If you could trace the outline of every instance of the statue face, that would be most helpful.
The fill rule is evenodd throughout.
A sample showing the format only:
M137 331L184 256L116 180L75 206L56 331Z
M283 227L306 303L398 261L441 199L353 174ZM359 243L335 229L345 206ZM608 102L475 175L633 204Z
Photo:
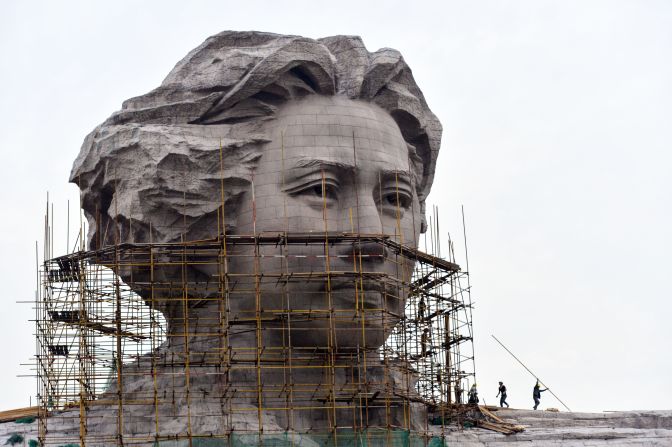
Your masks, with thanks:
M420 225L419 205L413 180L410 175L408 148L397 125L388 113L372 104L340 97L312 96L286 104L265 127L272 140L265 148L253 179L254 191L247 196L237 217L236 232L240 234L271 232L317 233L332 232L384 234L405 245L416 246ZM290 309L289 331L279 336L290 336L292 345L310 347L341 346L380 347L402 313L406 293L398 281L409 281L413 266L410 261L387 252L379 244L364 244L359 247L350 242L329 245L328 264L324 245L297 245L286 247L261 247L261 255L255 266L254 257L232 256L229 261L236 285L229 299L234 318L253 318L258 296L263 316L279 319ZM266 275L257 286L244 274L256 271ZM294 275L288 282L278 281L278 273ZM382 280L375 276L359 277L352 272L382 274ZM333 272L328 281L322 272ZM257 287L258 295L250 292Z

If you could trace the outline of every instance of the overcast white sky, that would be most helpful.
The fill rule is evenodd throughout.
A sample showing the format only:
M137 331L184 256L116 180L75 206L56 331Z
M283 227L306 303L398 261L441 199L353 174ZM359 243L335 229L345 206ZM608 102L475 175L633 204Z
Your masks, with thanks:
M33 298L35 286L35 240L41 240L46 191L56 203L56 236L64 251L66 202L77 203L77 188L67 183L70 168L85 135L119 107L122 101L155 88L179 59L209 36L223 30L259 30L315 37L342 34L361 35L370 51L388 46L401 51L445 130L430 204L439 205L444 233L460 234L459 206L465 204L473 290L475 339L479 388L487 403L495 403L498 379L508 384L510 405L530 408L533 380L489 335L500 337L572 410L672 409L672 309L670 287L672 239L672 3L668 1L391 1L186 1L40 2L15 0L0 2L0 192L0 273L2 309L0 313L0 410L28 405L36 386L26 366L35 348L32 305L15 303ZM561 405L545 393L542 407Z

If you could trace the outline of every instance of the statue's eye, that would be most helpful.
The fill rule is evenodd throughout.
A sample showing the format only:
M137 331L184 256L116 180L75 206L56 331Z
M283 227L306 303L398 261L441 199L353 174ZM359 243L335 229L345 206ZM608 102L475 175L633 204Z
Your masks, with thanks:
M308 200L313 206L321 206L323 202L327 202L330 207L333 203L338 201L341 194L340 184L335 178L327 177L325 178L316 178L307 182L291 186L285 190L291 196Z
M325 181L321 180L315 181L305 185L296 188L289 193L296 196L303 196L312 200L322 201L323 200L330 202L338 200L340 190L338 185L334 180L326 179Z
M338 187L330 183L325 183L323 184L321 183L313 185L310 190L314 196L320 198L324 198L328 200L338 200Z
M408 209L411 205L412 200L409 194L405 192L397 191L387 193L383 197L384 205L385 205L397 208Z

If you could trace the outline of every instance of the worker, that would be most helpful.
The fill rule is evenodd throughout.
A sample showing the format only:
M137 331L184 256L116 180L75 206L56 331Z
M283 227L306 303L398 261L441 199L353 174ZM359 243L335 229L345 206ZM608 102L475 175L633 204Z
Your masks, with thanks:
M425 305L424 297L422 297L418 305L418 318L420 321L424 320L425 316L425 312L427 308L426 303Z
M431 337L430 332L428 328L425 328L421 336L421 357L425 357L431 353Z
M540 385L538 379L533 389L533 397L535 405L534 405L533 409L537 411L537 408L540 403L541 396L541 392L547 391L547 389L540 389Z
M477 387L476 383L474 383L468 393L468 403L471 404L478 404L479 402Z
M506 387L501 380L500 382L499 380L499 386L498 393L496 397L500 397L500 407L504 407L505 404L508 409L509 405L506 401L507 395L507 391Z
M458 381L455 385L454 390L456 403L459 404L463 403L462 402L462 390Z

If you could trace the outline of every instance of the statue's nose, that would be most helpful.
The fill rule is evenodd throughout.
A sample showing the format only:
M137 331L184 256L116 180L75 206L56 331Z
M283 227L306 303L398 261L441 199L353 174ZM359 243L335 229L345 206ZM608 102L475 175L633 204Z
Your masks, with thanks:
M352 232L362 234L380 234L383 230L382 221L379 207L373 197L373 192L362 186L358 195L350 197L343 205L341 217L342 227L342 231Z

